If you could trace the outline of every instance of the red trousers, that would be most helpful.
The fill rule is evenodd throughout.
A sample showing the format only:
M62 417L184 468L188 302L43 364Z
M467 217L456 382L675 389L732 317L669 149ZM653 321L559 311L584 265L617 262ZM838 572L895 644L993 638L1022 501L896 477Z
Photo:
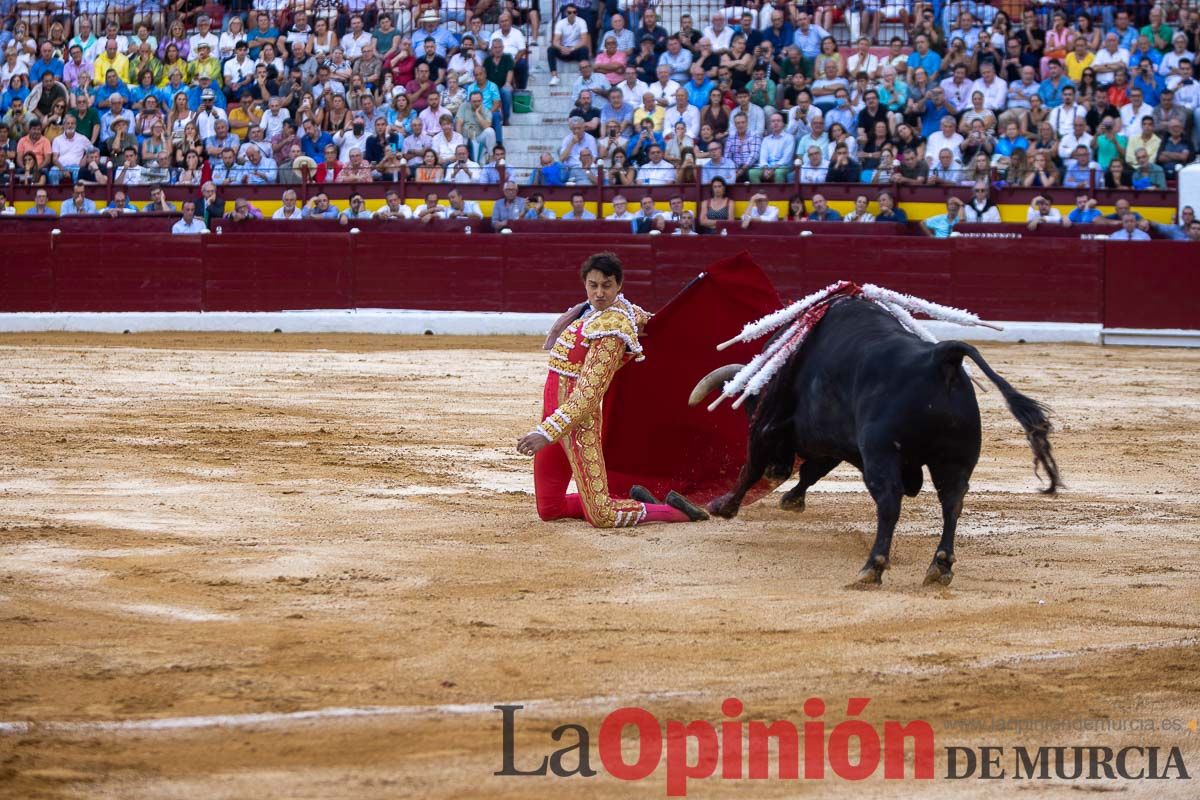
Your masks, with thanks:
M534 474L535 496L539 515L542 520L569 519L585 519L596 528L622 527L653 522L684 522L689 520L683 512L666 505L644 504L633 500L612 498L609 494L603 455L602 431L604 414L602 409L597 409L583 419L573 420L572 429L555 444L542 449L534 455ZM543 417L551 415L566 399L575 381L551 371L545 383ZM574 477L578 492L567 494L568 486Z

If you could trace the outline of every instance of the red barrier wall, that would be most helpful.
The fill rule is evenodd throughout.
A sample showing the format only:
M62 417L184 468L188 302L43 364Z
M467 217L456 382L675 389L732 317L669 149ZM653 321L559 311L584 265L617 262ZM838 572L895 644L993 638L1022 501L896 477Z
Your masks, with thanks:
M57 236L36 229L6 234L0 247L0 311L275 311L292 309L369 308L506 311L555 311L578 301L577 265L599 249L617 251L627 266L627 293L649 307L659 308L710 262L746 249L766 270L784 297L797 297L842 278L874 283L973 311L996 320L1098 323L1111 327L1200 329L1198 250L1193 244L1170 242L1126 243L1064 238L978 239L968 237L940 240L908 236L863 236L829 233L798 237L744 235L689 237L519 232L507 236L382 230L278 232L237 231L203 237L65 230Z

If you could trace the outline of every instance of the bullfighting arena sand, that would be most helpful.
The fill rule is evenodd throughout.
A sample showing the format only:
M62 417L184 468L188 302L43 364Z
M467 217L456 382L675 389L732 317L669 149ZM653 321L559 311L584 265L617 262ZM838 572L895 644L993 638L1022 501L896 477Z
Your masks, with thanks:
M181 335L0 336L0 723L0 796L8 798L590 798L665 797L664 770L647 780L501 777L501 719L493 703L526 702L517 722L516 765L527 769L555 748L548 732L566 721L584 724L595 738L602 717L622 705L644 706L660 719L720 721L722 698L741 697L749 719L802 721L805 698L824 697L828 727L845 719L846 697L870 697L864 719L928 720L937 732L937 781L820 781L692 781L692 797L1036 796L1077 798L1082 790L1114 790L1124 797L1200 797L1200 733L1186 729L1200 703L1200 352L1079 346L984 345L985 356L1014 385L1055 408L1058 427L1053 442L1068 490L1058 497L1039 496L1027 446L995 390L981 397L985 447L960 526L956 580L948 589L921 586L941 520L930 490L905 503L890 569L880 590L847 589L870 547L874 511L857 475L844 466L811 491L802 516L759 502L734 520L603 533L579 523L540 524L534 514L529 463L512 446L536 419L545 363L533 338ZM1023 745L1180 746L1193 780L1092 782L944 780L944 746ZM1125 730L1036 732L984 729L996 720L1094 720L1125 721Z

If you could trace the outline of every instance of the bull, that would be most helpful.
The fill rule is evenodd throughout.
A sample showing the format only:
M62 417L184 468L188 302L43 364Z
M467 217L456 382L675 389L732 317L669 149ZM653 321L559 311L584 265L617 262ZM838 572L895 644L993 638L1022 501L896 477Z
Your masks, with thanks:
M969 357L1000 391L1010 411L1023 428L1034 455L1035 474L1044 470L1050 483L1042 492L1053 493L1062 486L1048 436L1052 429L1047 407L1017 391L991 368L975 347L960 341L928 342L918 338L882 307L860 297L834 299L821 322L758 397L746 403L751 423L746 461L732 490L710 502L708 511L723 518L734 518L748 490L765 477L774 487L790 478L799 458L799 482L782 497L781 507L802 512L807 489L844 461L859 469L876 507L876 533L873 547L856 581L863 584L879 584L889 564L892 539L904 496L915 497L923 485L923 468L928 468L942 509L942 533L924 583L949 585L953 578L955 533L965 495L981 449L981 422L974 389L962 361ZM741 364L718 368L699 381L688 400L693 407L735 375Z

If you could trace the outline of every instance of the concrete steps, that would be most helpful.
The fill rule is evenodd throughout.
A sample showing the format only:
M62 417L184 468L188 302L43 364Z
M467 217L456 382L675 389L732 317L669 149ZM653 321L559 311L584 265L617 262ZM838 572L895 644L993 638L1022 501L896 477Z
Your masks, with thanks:
M528 88L533 94L533 111L528 114L511 114L509 125L504 128L504 137L510 169L521 183L526 182L532 170L537 167L541 153L548 152L555 154L559 143L567 133L567 117L573 105L570 89L578 75L577 64L567 62L559 65L559 86L548 86L549 74L544 47L540 47L533 57Z

